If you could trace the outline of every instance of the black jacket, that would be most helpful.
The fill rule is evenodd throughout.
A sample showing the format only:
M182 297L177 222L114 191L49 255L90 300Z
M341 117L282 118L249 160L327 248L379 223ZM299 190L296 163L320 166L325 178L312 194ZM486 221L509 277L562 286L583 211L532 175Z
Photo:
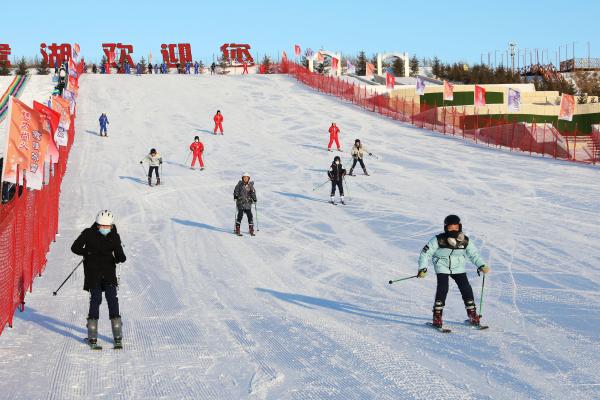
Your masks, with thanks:
M110 233L106 237L99 232L96 222L91 227L84 230L75 241L71 247L71 251L76 254L84 257L84 285L83 289L88 291L93 288L97 287L103 282L118 285L116 274L116 264L127 261L123 250L120 237L114 224Z
M234 190L234 200L236 200L237 210L251 210L253 203L257 201L256 192L253 185L253 182L249 182L246 186L241 179L236 186Z
M343 178L346 174L346 170L342 167L341 163L336 165L334 161L331 166L328 172L328 177L334 182L342 182Z

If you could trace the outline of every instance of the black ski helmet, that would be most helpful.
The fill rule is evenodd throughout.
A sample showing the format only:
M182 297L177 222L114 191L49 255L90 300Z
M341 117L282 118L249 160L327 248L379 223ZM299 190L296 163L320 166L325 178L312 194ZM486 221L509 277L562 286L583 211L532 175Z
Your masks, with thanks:
M157 153L155 148L153 148L150 150L150 154L156 154Z
M355 139L355 145L356 143L360 144L361 143L360 139Z
M448 215L444 220L444 232L448 232L447 228L449 224L450 225L458 224L459 226L459 232L462 232L462 224L459 216L455 215Z
M334 164L336 161L340 161L341 164L341 158L339 156L335 156L334 159Z
M199 136L195 136L194 139L195 140L199 140Z

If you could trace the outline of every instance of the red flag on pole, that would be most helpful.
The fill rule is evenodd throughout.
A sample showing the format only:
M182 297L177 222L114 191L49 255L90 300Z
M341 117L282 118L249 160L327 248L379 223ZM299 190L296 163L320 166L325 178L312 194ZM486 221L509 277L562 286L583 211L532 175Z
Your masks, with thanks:
M372 75L374 75L375 67L372 63L367 63L366 66L366 74L367 76Z
M386 74L386 88L390 89L394 89L395 83L395 76L389 71L387 71Z
M295 45L294 50L295 56L297 57L301 55L301 49L300 45Z
M481 87L482 86L475 85L474 98L474 105L477 107L482 107L486 105L486 100L485 95L486 97L486 92L485 88Z
M331 66L332 72L335 71L337 71L339 63L339 60L337 58L333 57Z
M449 82L445 80L442 82L444 83L443 100L446 101L453 101L453 91L454 85Z
M48 142L48 150L46 154L46 161L56 163L59 161L59 153L58 148L54 140L54 134L57 132L60 120L60 114L45 105L35 101L33 103L33 109L37 111L41 114L45 121L47 131L51 133Z

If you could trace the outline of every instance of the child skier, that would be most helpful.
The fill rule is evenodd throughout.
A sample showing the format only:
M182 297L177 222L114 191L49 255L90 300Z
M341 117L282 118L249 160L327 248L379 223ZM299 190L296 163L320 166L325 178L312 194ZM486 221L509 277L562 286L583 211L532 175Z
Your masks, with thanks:
M338 187L341 203L341 204L345 205L344 198L343 181L346 171L341 164L341 160L339 156L335 156L330 168L328 172L328 176L331 181L331 198L330 203L335 205L335 197L336 185Z
M223 120L223 116L220 111L221 110L217 110L217 112L214 117L213 119L215 123L214 132L215 136L217 133L217 129L219 129L222 136L223 134L223 129L222 124Z
M107 135L107 126L109 123L108 119L105 113L102 113L99 119L100 129L100 136L108 136ZM104 131L104 135L103 134Z
M480 317L477 313L472 288L468 280L465 267L467 257L474 265L478 266L477 273L488 273L490 269L484 262L475 246L463 232L460 218L455 215L448 215L444 221L444 232L433 237L422 250L419 259L419 265L418 278L426 278L428 260L433 258L433 263L437 277L437 287L433 311L433 319L432 326L442 330L442 316L448 289L448 285L450 276L456 283L461 293L466 309L470 325L480 326Z
M143 161L147 161L149 166L148 177L148 186L152 186L151 180L153 172L156 174L156 185L160 185L159 166L162 165L162 157L157 153L156 149L152 148L149 154L143 159L145 160L140 161L140 164L143 164Z
M331 127L329 128L330 138L328 146L328 151L331 151L331 147L334 142L336 143L337 149L338 151L342 151L339 142L339 133L340 131L336 124L337 123L332 123Z
M200 170L204 170L204 165L202 155L203 155L204 147L198 136L195 136L194 141L190 146L190 151L194 152L193 153L193 158L190 169L193 169L197 159L199 161L200 169Z
M359 162L362 168L365 175L369 176L364 163L364 157L365 153L371 155L373 155L365 148L364 148L359 139L356 139L353 147L351 151L351 154L353 158L353 163L351 169L350 167L349 175L353 176L353 171L355 167L357 162Z
M89 311L87 320L88 342L93 349L102 349L97 344L99 312L103 293L107 302L114 340L115 348L120 348L122 344L122 325L117 294L118 280L116 274L116 264L125 262L126 258L117 229L114 223L114 216L109 210L103 210L98 213L95 221L90 228L84 229L71 247L72 252L83 257L84 277L84 289L90 293Z
M236 186L234 190L234 199L238 210L235 227L235 232L238 236L242 236L240 232L240 228L244 213L247 215L249 226L249 232L251 236L255 236L254 231L252 208L252 204L257 202L256 192L254 188L254 184L250 180L250 176L248 173L244 173L241 179Z

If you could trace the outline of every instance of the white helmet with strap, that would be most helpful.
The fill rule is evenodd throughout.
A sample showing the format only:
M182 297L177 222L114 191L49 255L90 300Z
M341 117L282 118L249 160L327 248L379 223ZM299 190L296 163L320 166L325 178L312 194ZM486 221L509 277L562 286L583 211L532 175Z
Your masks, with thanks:
M96 219L96 223L99 225L113 225L114 221L114 216L111 211L107 210L101 210L97 215Z

